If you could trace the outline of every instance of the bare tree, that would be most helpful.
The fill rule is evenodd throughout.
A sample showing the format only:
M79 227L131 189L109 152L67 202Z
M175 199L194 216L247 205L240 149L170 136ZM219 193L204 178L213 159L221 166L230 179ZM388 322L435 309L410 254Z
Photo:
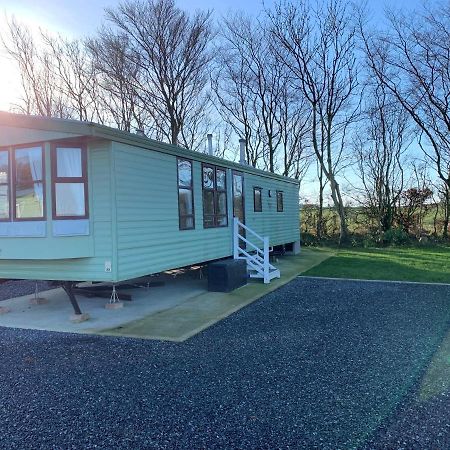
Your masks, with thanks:
M18 111L28 114L34 114L44 116L69 117L71 112L67 110L60 88L59 81L53 75L53 69L55 62L52 54L45 48L39 47L34 40L31 30L27 27L18 23L15 19L11 19L8 23L8 29L6 35L2 36L3 44L7 52L17 64L19 69L21 80L23 98L21 102L15 106Z
M450 189L446 183L440 183L438 189L440 200L440 206L442 210L442 234L443 238L447 239L448 235L450 219Z
M424 222L427 212L430 208L430 202L433 197L433 192L430 188L431 184L428 172L429 167L426 163L420 162L414 162L408 189L404 190L399 198L399 206L397 209L397 222L403 229L407 233L414 233L418 239L424 230Z
M114 33L110 30L103 28L99 33L97 37L87 40L86 45L90 53L97 75L101 105L96 105L99 110L98 116L107 116L119 129L130 132L133 128L143 130L148 127L147 115L140 106L138 97L133 80L137 79L139 75L139 67L127 56L130 49L129 38L119 33Z
M272 25L272 35L279 50L278 56L295 77L296 85L308 101L311 111L311 128L312 146L320 167L329 184L334 205L338 213L340 224L340 244L347 240L348 232L344 200L337 177L343 160L348 128L354 120L358 105L356 97L358 85L358 67L356 57L356 33L351 12L344 2L339 0L331 0L315 9L305 0L295 3L290 1L278 4L274 12L269 12Z
M78 40L68 40L60 36L53 36L42 30L35 37L28 27L19 24L13 19L9 23L9 34L2 40L7 51L17 63L22 83L23 95L23 103L18 105L17 109L28 114L66 118L73 118L84 121L104 121L99 109L100 97L97 74L92 59L83 42Z
M218 110L223 120L239 135L245 137L247 157L251 165L298 178L305 172L310 163L306 150L308 146L307 131L311 120L302 96L293 91L286 67L279 60L271 41L267 21L252 19L241 14L236 14L223 20L220 45L217 52L219 56L217 60L216 70L212 79L212 85L218 104Z
M360 131L355 137L354 147L357 160L358 175L364 188L364 199L368 208L370 216L376 221L376 225L379 236L393 227L396 216L396 211L404 185L404 176L405 154L411 141L411 134L408 128L408 116L406 112L390 94L386 92L384 85L377 84L367 92L368 104L366 108L366 116Z
M241 65L236 68L233 62L226 58L221 60L220 65L220 70L212 75L211 80L211 86L215 96L214 101L217 102L216 107L222 119L233 131L237 135L242 137L246 142L246 159L251 166L256 167L263 157L262 141L259 137L260 124L254 114L250 97L248 93L246 85L243 81L246 77L246 69Z
M279 164L281 175L288 176L302 180L311 165L312 159L310 134L311 130L311 114L306 101L304 97L296 95L289 84L285 84L285 86L280 104L281 111L278 120L278 124L280 128L281 140L276 156L282 161Z
M220 34L221 42L217 49L218 55L216 69L211 78L211 85L218 103L217 109L223 119L234 131L238 135L244 138L246 142L246 157L250 165L274 169L274 150L280 138L275 117L276 113L276 99L277 93L273 92L271 81L273 81L273 66L264 65L268 47L261 24L250 19L241 14L237 14L223 21L222 30Z
M61 98L64 99L65 106L68 111L70 116L82 121L91 121L95 119L99 122L99 110L96 104L98 97L98 91L97 76L94 64L83 42L78 40L67 40L61 36L53 37L46 33L42 33L42 42L51 57L53 63L50 69L54 80L58 80L58 85Z
M435 179L430 179L429 184L433 192L432 202L434 206L433 221L433 234L437 237L440 233L444 239L448 238L448 230L450 219L450 192L446 184L439 178Z
M198 118L204 114L208 76L208 67L213 57L209 43L213 36L209 12L197 12L191 17L185 12L176 7L173 0L161 0L133 1L122 2L117 8L107 9L107 17L128 39L130 50L127 55L139 69L139 74L133 79L142 107L152 118L152 126L156 128L156 138L163 138L174 144L191 145L188 135L192 137L198 124ZM192 127L193 131L189 134L186 127Z
M369 32L364 22L360 19L360 32L370 66L377 78L402 106L414 122L419 134L419 144L427 158L432 162L438 176L446 187L447 192L450 188L450 22L450 5L446 3L435 3L420 12L389 14L390 28L387 32L379 33ZM444 236L447 236L447 227L444 227Z

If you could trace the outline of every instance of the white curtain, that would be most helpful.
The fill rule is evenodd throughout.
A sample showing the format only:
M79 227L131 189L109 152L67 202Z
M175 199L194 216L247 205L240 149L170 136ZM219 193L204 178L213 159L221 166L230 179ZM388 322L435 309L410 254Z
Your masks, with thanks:
M70 178L77 177L82 177L82 167L81 148L57 148L57 177L66 177Z
M85 209L84 184L80 183L56 183L55 187L56 201L56 215L60 217L69 216L85 216Z
M75 182L71 183L56 183L56 212L57 216L84 216L85 212L85 199L84 184ZM70 178L77 178L82 177L82 160L80 148L57 148L57 177Z

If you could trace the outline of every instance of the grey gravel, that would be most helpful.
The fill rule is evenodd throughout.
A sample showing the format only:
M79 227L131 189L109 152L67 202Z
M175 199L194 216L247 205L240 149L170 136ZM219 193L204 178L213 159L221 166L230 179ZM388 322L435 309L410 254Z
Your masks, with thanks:
M36 281L24 280L10 280L0 284L0 301L5 300L12 298L26 295L31 294L35 292L36 285ZM48 281L37 281L38 291L39 292L46 290L53 288Z
M303 278L295 280L182 344L129 339L0 328L0 448L90 449L205 448L303 448L348 449L367 445L379 436L381 430L394 423L410 392L415 390L426 367L450 326L450 292L449 287L355 282ZM442 448L450 446L450 418L448 414L428 426L440 428ZM392 439L388 448L410 448ZM417 432L419 441L428 431Z
M412 395L408 395L407 399L384 424L378 428L376 432L369 441L365 444L365 449L383 449L392 448L415 449L419 450L426 449L450 449L450 393L446 392L424 402L417 401Z

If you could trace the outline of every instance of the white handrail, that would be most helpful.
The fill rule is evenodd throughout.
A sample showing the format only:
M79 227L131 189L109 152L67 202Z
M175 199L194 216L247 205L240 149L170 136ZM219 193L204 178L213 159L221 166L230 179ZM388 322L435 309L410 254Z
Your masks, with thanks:
M238 218L234 218L233 225L233 247L234 259L245 259L249 267L254 270L264 279L264 283L269 283L271 278L271 271L278 271L269 261L269 254L270 250L268 237L262 237L238 220ZM263 242L263 246L262 250L257 246L240 234L240 228L244 229ZM249 253L246 249L240 247L240 242L242 241L246 244L246 248L250 247L252 252L256 252L253 254ZM272 278L274 276L272 272Z
M238 234L237 237L248 245L252 247L256 252L263 254L263 251L258 247L251 242L246 239L242 236Z
M241 249L241 253L245 256L245 258L250 260L255 261L255 262L260 264L262 262L254 255L252 255L245 251L246 250ZM240 260L243 257L239 257Z
M251 229L241 222L240 222L238 218L235 217L234 220L238 225L238 227L240 227L252 234L259 239L259 240L264 241L264 237L261 236Z
M251 267L251 269L255 270L256 271L262 276L264 276L264 272L262 268L261 263L256 260L253 258L248 258L241 256L237 259L243 259L247 261L247 265Z

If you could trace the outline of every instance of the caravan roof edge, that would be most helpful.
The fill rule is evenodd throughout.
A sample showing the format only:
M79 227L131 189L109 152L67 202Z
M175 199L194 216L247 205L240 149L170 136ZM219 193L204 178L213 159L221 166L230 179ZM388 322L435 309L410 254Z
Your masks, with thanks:
M19 114L0 111L0 125L22 128L35 129L50 131L64 132L105 139L159 152L201 161L217 165L224 165L237 171L241 171L296 184L299 184L299 180L259 169L253 167L248 165L244 165L222 158L187 149L171 144L164 143L153 139L92 122L84 122L76 120Z

